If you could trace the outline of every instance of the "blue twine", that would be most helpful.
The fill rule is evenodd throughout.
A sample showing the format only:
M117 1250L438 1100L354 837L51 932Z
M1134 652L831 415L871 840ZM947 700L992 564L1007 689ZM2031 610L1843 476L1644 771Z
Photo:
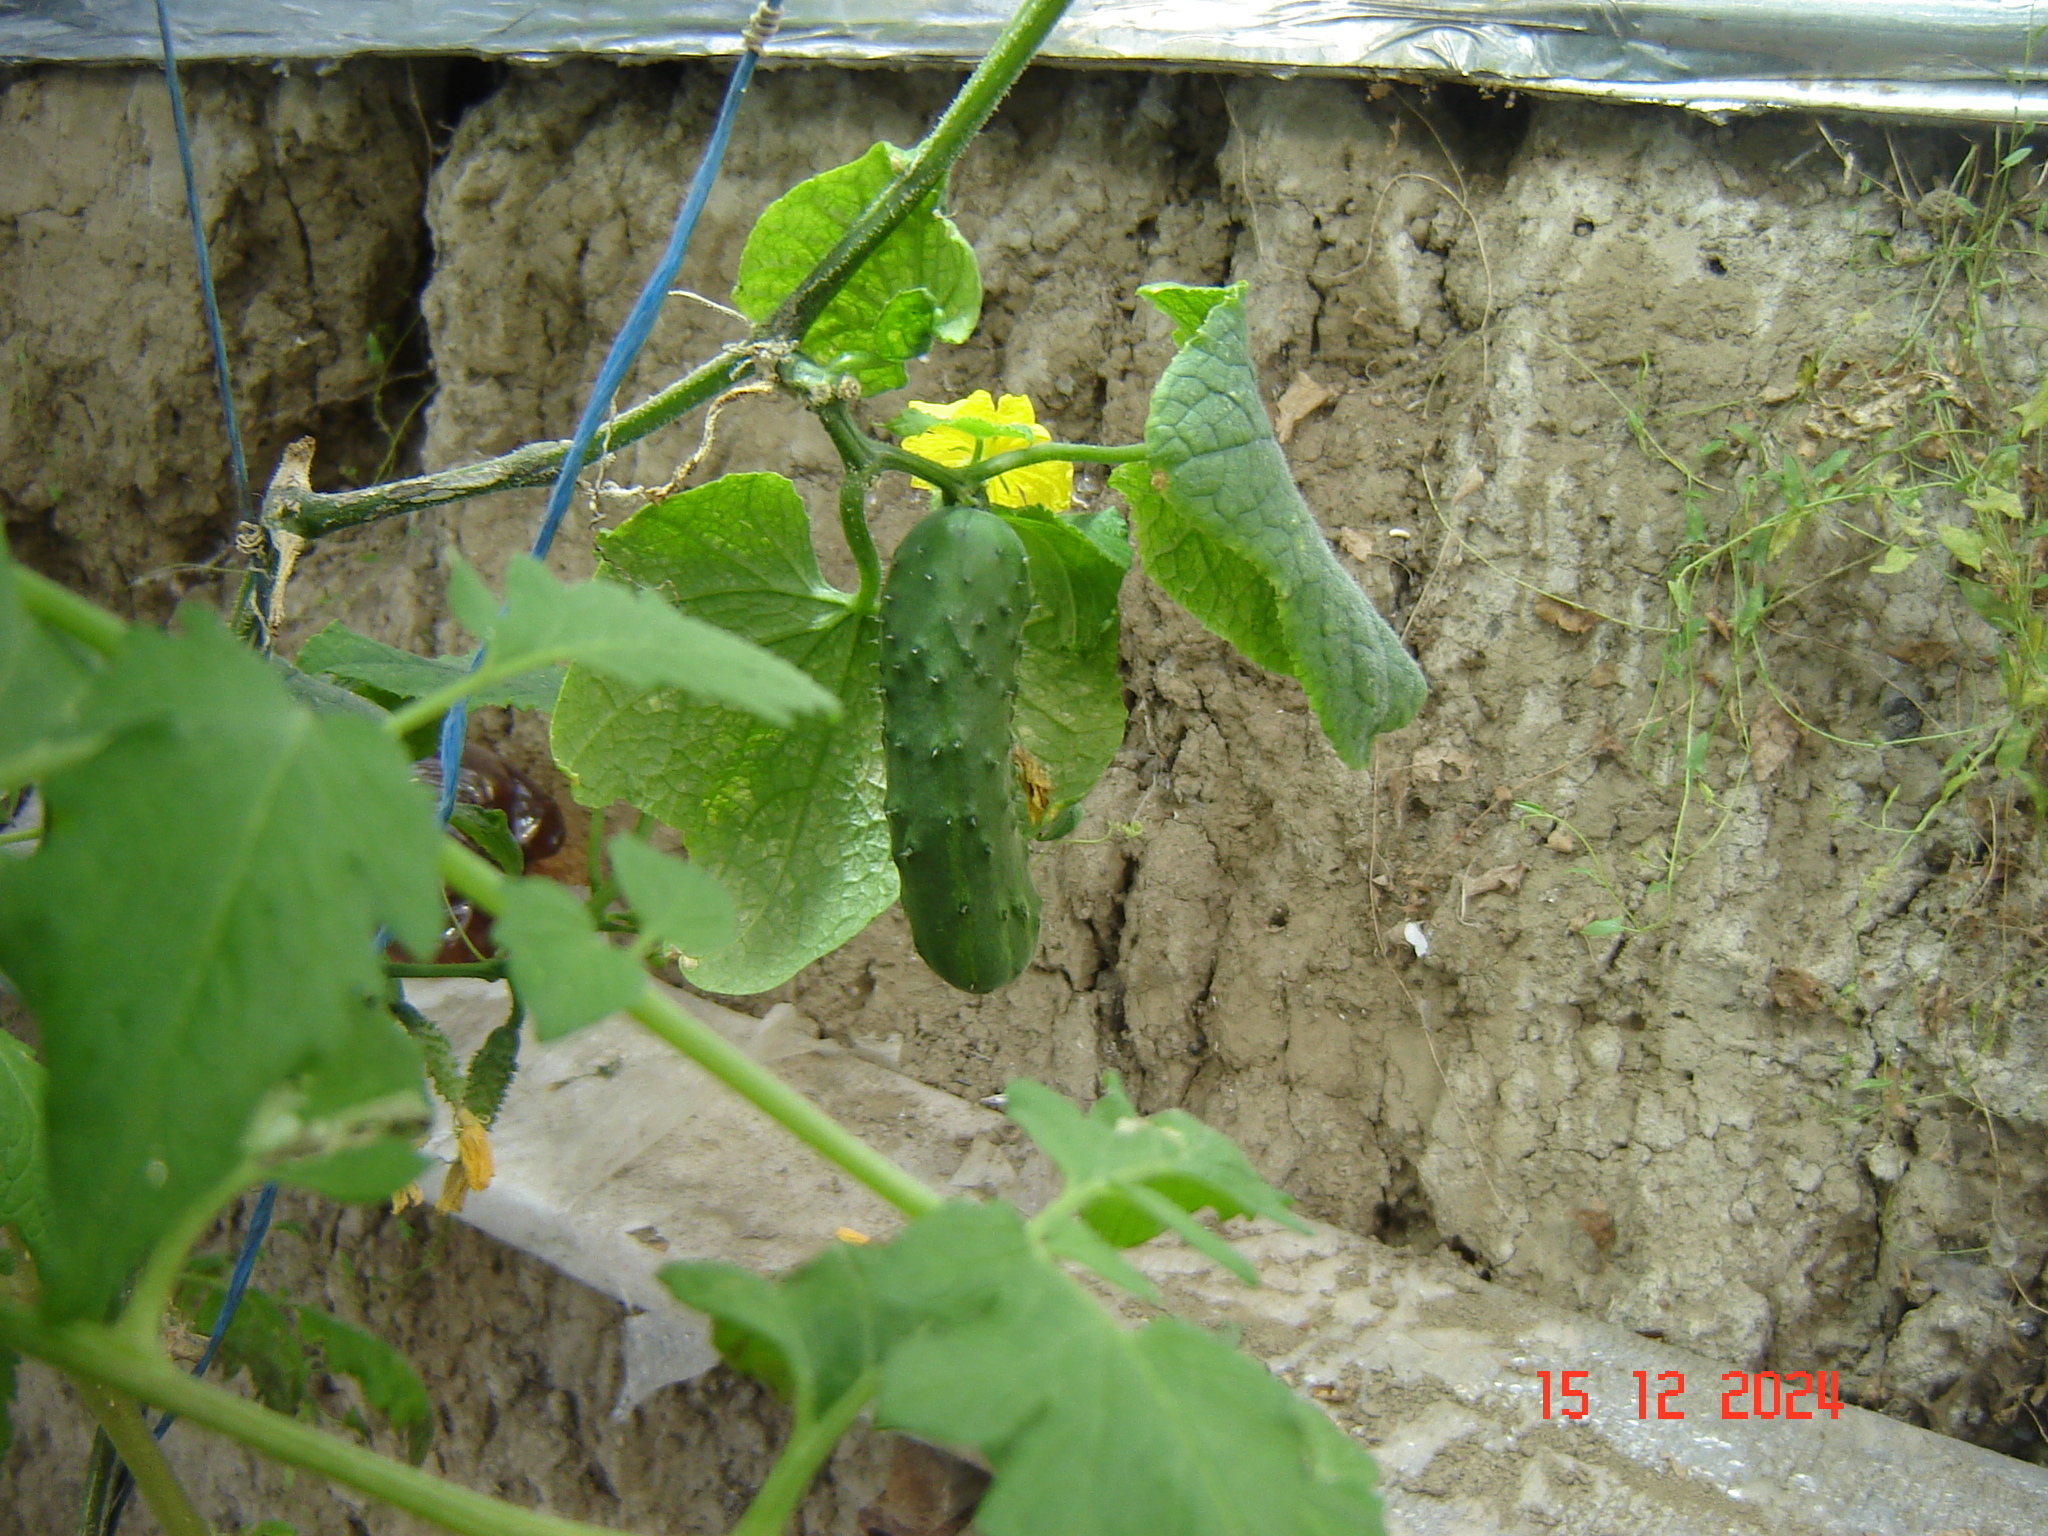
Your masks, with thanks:
M569 507L586 454L608 416L617 393L645 343L678 272L721 167L741 100L748 88L763 46L780 21L782 0L764 0L743 32L743 47L661 259L641 291L608 352L551 489L546 511L531 547L533 557L545 560ZM466 700L453 706L443 720L439 743L442 784L437 811L444 828L452 815L468 717ZM481 646L471 662L472 671L482 663Z
M165 71L186 193L187 211L193 240L205 319L212 349L217 389L221 400L230 454L230 468L237 518L247 518L251 506L244 448L234 401L230 371L199 200L187 116L174 50L166 0L155 0Z

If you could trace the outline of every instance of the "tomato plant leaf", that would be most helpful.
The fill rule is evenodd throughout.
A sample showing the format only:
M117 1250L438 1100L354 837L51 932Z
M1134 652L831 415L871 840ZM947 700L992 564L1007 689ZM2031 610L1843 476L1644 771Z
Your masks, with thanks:
M327 1370L357 1380L369 1407L405 1438L409 1459L416 1464L422 1461L433 1437L434 1415L424 1384L412 1365L387 1343L315 1307L296 1307L295 1319L304 1342L319 1350Z
M836 721L807 721L787 731L672 689L639 689L572 667L552 724L554 753L587 806L624 799L681 832L691 855L728 892L738 917L734 944L703 961L691 980L708 990L742 994L766 991L860 932L897 898L897 880L883 808L878 621L852 612L848 595L826 584L818 568L804 505L791 482L775 474L730 475L638 512L599 541L602 558L613 574L661 593L686 613L746 637L800 668L840 699L844 710Z
M1231 1139L1180 1110L1170 1108L1150 1117L1139 1116L1114 1072L1106 1074L1102 1096L1086 1114L1068 1099L1037 1083L1019 1080L1006 1087L1006 1114L1020 1125L1061 1172L1070 1191L1096 1192L1081 1205L1076 1218L1114 1248L1131 1247L1168 1228L1251 1284L1257 1282L1248 1262L1225 1242L1188 1215L1208 1207L1221 1219L1236 1215L1264 1215L1304 1231L1308 1227L1290 1213L1288 1198L1259 1177Z
M888 1264L887 1250L837 1242L802 1267L774 1283L722 1262L665 1266L659 1277L678 1299L715 1319L714 1341L727 1362L768 1385L790 1401L801 1420L809 1421L840 1398L879 1358L899 1320L892 1317L878 1291L877 1268Z
M507 883L492 934L509 956L511 981L542 1039L558 1038L626 1008L639 996L647 980L637 961L599 935L583 905L564 887L543 878L526 878Z
M1018 741L1046 767L1052 786L1049 819L1084 797L1105 772L1122 742L1127 719L1118 664L1121 627L1118 595L1132 557L1122 518L1112 510L1072 518L1032 509L1001 509L1000 514L1019 535L1026 549L1034 606L1024 629L1014 721Z
M307 640L299 653L298 666L304 672L329 676L385 705L427 696L461 679L470 671L469 657L425 657L376 641L336 621ZM562 681L562 668L548 667L510 677L469 695L472 704L551 712Z
M899 1315L917 1320L885 1354L875 1422L942 1444L966 1444L983 1453L996 1476L974 1519L985 1536L1255 1536L1366 1536L1383 1531L1370 1458L1312 1405L1297 1398L1262 1366L1211 1335L1168 1317L1125 1332L1033 1245L1014 1209L953 1205L913 1223L891 1246L882 1288Z
M92 675L87 663L68 641L48 633L23 607L14 584L14 563L0 542L0 764L7 763L60 736L74 734L78 706Z
M24 1044L0 1031L0 1229L11 1228L32 1256L43 1246L47 1177L43 1131L44 1070Z
M411 781L400 751L365 720L313 714L292 704L272 671L194 608L181 637L131 631L79 706L82 726L109 736L103 751L44 780L49 830L33 858L0 861L0 966L40 1021L48 1094L50 1229L42 1268L46 1310L56 1319L103 1316L150 1245L247 1165L251 1118L274 1091L360 1049L359 1018L383 985L376 935L380 925L416 951L430 947L442 924L434 830L427 793Z
M801 718L836 714L839 701L796 667L711 623L675 611L658 596L603 579L565 586L532 557L520 556L508 566L503 610L459 556L453 556L448 601L459 620L492 648L491 669L524 672L546 663L576 662L635 688L672 687L783 726Z
M1241 285L1206 293L1176 286L1139 290L1172 317L1187 340L1154 389L1146 430L1150 491L1132 497L1139 550L1152 577L1201 622L1262 666L1298 678L1338 756L1354 768L1366 765L1374 736L1408 722L1427 693L1421 671L1330 549L1293 481L1262 404L1250 355ZM1127 467L1113 482L1127 488L1140 478Z
M933 338L956 344L971 336L979 316L982 290L973 250L941 208L937 191L917 206L864 261L802 339L804 354L820 364L850 372L868 395L903 386L907 377L901 361L924 354ZM732 304L752 321L765 320L825 256L907 162L907 152L879 142L857 160L804 181L770 205L756 223L742 252ZM904 297L922 292L923 302Z
M662 853L636 838L623 835L612 840L610 846L613 869L641 925L641 933L697 959L726 949L738 932L731 900L716 880L700 866Z

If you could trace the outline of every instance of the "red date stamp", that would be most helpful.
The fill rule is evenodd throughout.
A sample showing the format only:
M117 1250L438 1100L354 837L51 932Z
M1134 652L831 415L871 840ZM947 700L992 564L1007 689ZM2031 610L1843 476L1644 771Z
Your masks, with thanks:
M1811 1420L1822 1414L1837 1420L1844 1405L1839 1395L1839 1372L1748 1372L1736 1370L1722 1374L1718 1419L1723 1420ZM1655 1372L1633 1371L1637 1419L1677 1420L1686 1418L1686 1376L1680 1371ZM1592 1413L1592 1396L1586 1385L1592 1374L1589 1370L1537 1371L1541 1385L1543 1418L1584 1419Z

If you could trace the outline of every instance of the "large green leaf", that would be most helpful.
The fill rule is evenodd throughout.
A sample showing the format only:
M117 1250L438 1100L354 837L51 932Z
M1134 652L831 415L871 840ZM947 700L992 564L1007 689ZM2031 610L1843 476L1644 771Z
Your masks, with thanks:
M996 1476L975 1517L976 1529L995 1536L1368 1536L1383 1531L1370 1459L1313 1406L1297 1398L1263 1367L1211 1335L1169 1317L1125 1332L1034 1247L1014 1210L998 1205L948 1207L912 1225L894 1245L893 1300L922 1325L886 1354L876 1423L940 1443L969 1445L985 1455Z
M78 741L77 708L92 675L85 661L68 641L46 632L22 606L14 582L14 563L0 542L0 791L12 789L82 753L59 744Z
M422 657L364 636L336 621L306 641L297 663L304 672L330 676L349 686L364 690L383 704L428 696L463 678L471 668L467 656ZM551 667L512 677L470 695L472 705L502 705L526 710L551 711L562 680L561 668Z
M818 568L802 499L782 476L731 475L641 511L600 541L607 571L662 594L686 614L741 635L797 666L840 699L844 712L834 721L808 721L786 731L674 690L632 688L576 666L569 674L552 723L554 751L585 805L624 799L682 833L690 855L726 889L738 916L737 938L692 973L692 982L716 992L766 991L860 932L897 897L897 879L884 818L877 621L854 613L847 595L826 584Z
M1412 719L1427 692L1423 676L1398 639L1333 555L1291 477L1260 400L1246 329L1241 285L1219 290L1155 284L1139 291L1174 319L1184 346L1155 387L1145 433L1149 466L1124 465L1111 481L1132 501L1140 553L1152 578L1201 622L1261 666L1298 678L1338 756L1356 768L1368 763L1373 738Z
M816 362L851 373L869 395L904 385L903 361L924 354L933 338L957 344L972 334L980 312L981 290L973 249L940 209L936 192L916 207L858 268L803 338L803 352ZM907 162L907 152L879 142L857 160L804 181L769 206L756 223L743 250L732 303L751 320L764 321L823 257Z
M24 1044L0 1031L0 1229L11 1228L32 1255L41 1250L45 1225L47 1175L44 1130L44 1071Z
M193 609L182 637L133 631L81 703L81 725L110 739L99 755L45 779L49 832L33 859L0 861L0 965L40 1021L48 1082L50 1231L41 1260L47 1309L56 1319L103 1316L151 1244L250 1163L246 1139L260 1103L269 1145L292 1115L286 1084L350 1062L363 1047L362 1013L383 984L376 934L381 925L416 952L431 947L442 921L432 809L397 748L366 722L297 708L267 666ZM349 1097L350 1073L330 1071L327 1101ZM390 1090L381 1064L361 1084L373 1098Z
M573 661L633 688L671 687L779 725L838 712L838 700L797 668L714 625L674 611L657 596L603 580L564 586L537 560L522 555L508 565L503 608L459 557L452 557L448 602L458 619L489 646L491 653L483 675L520 675L547 664Z
M796 1398L800 1417L810 1417L876 1366L882 1376L875 1423L939 1443L972 1447L985 1457L996 1476L975 1517L975 1528L989 1536L1369 1536L1382 1530L1371 1461L1360 1448L1259 1365L1209 1334L1167 1318L1130 1333L1121 1328L1034 1243L1015 1209L998 1203L950 1205L915 1221L887 1247L837 1247L776 1285L722 1265L674 1266L662 1276L684 1302L712 1314L725 1358Z
M1024 630L1014 720L1017 739L1046 766L1052 785L1050 816L1081 800L1099 779L1122 744L1127 718L1118 666L1120 631L1119 591L1132 557L1122 518L1110 510L1079 517L1063 517L1033 509L999 511L1025 543L1034 605Z

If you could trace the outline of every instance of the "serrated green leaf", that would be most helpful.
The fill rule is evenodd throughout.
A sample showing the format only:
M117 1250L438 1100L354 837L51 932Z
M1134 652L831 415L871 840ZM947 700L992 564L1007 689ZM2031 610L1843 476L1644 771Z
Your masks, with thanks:
M504 872L516 875L524 872L524 851L511 832L506 812L458 801L451 811L449 827L464 836Z
M463 678L470 670L469 657L422 657L364 636L336 621L306 641L297 662L303 672L326 675L382 696L377 702L399 702L427 696ZM470 695L471 704L551 712L564 674L558 666L513 676Z
M1208 309L1154 390L1145 434L1153 495L1133 497L1138 545L1149 574L1200 621L1260 664L1298 678L1338 756L1355 768L1367 764L1374 736L1410 721L1426 696L1426 682L1396 636L1331 552L1293 480L1259 398L1240 289L1212 290ZM1197 289L1148 295L1181 324L1194 313Z
M221 1378L230 1379L245 1370L257 1399L272 1410L296 1417L308 1404L312 1367L294 1321L294 1310L262 1287L247 1287L222 1339L218 1360ZM198 1265L179 1289L177 1304L199 1333L211 1335L225 1298L224 1263L216 1258Z
M558 1038L631 1006L645 988L645 974L631 956L607 942L596 930L586 909L564 887L543 878L526 878L506 884L492 935L508 955L511 981L543 1041Z
M1006 1114L1019 1124L1060 1171L1070 1190L1100 1190L1079 1209L1078 1218L1114 1248L1136 1246L1168 1228L1251 1283L1250 1268L1237 1252L1186 1215L1207 1208L1220 1219L1246 1214L1267 1216L1304 1231L1307 1226L1289 1212L1289 1199L1260 1178L1233 1141L1182 1111L1170 1109L1150 1117L1138 1116L1115 1073L1108 1073L1102 1095L1087 1114L1056 1092L1030 1081L1015 1081L1006 1087Z
M12 1228L32 1257L43 1245L46 1216L46 1158L44 1142L44 1071L27 1047L10 1035L0 1031L0 1228Z
M657 596L603 580L564 586L533 557L517 557L507 569L504 610L459 556L452 556L448 601L457 618L492 649L490 668L522 673L545 663L572 662L634 688L672 687L778 725L838 713L838 700L797 668L713 624L677 612Z
M1262 1366L1195 1327L1167 1318L1126 1333L1034 1249L1013 1209L996 1205L947 1207L914 1223L891 1246L886 1291L901 1314L919 1321L885 1356L875 1422L942 1444L966 1444L983 1453L996 1475L975 1516L976 1529L992 1536L1370 1536L1383 1530L1370 1459L1314 1407L1298 1399Z
M859 267L803 338L804 355L828 367L859 357L850 370L868 395L901 386L907 380L900 359L922 354L901 349L909 342L901 296L922 291L931 301L930 336L955 344L971 335L980 313L981 287L972 249L940 208L936 191L913 210ZM879 142L858 159L803 182L770 205L755 224L742 253L732 304L752 321L764 321L826 255L908 160L904 150Z
M1958 561L1972 570L1982 571L1986 548L1986 542L1982 534L1973 529L1943 524L1934 529L1936 536Z
M736 937L737 925L731 901L715 878L698 865L663 854L637 838L621 835L610 842L611 858L619 883L641 925L641 934L698 959L728 948Z
M328 1371L353 1378L359 1383L369 1407L405 1438L409 1459L417 1465L424 1457L433 1437L434 1423L432 1405L419 1375L402 1355L381 1340L315 1307L303 1306L296 1309L297 1326L306 1343L318 1349Z
M879 1360L898 1326L878 1288L877 1268L888 1264L887 1250L842 1242L831 1245L812 1261L773 1284L734 1266L718 1263L670 1265L659 1273L664 1284L684 1303L715 1318L714 1341L728 1363L766 1383L792 1403L800 1419L808 1421L830 1406Z
M395 746L363 720L313 714L291 703L271 670L194 609L181 638L134 630L80 704L82 728L109 734L104 751L43 781L50 829L33 859L0 861L0 964L41 1022L48 1087L50 1234L42 1274L52 1319L102 1316L153 1242L246 1165L252 1117L274 1091L360 1049L363 1009L383 987L376 934L382 925L415 951L430 945L442 922L430 804Z
M851 612L848 596L826 584L818 568L804 504L789 481L773 474L728 476L639 512L599 542L608 569L624 579L660 591L684 612L755 641L803 670L843 701L841 718L776 731L747 716L665 690L632 689L574 667L552 724L554 752L586 805L626 800L681 832L692 857L731 897L739 925L735 942L691 973L708 990L744 994L768 990L860 932L896 899L898 882L882 807L878 622Z
M998 509L1025 544L1034 605L1024 630L1013 725L1019 743L1046 767L1052 784L1050 815L1056 816L1085 796L1109 766L1123 740L1127 717L1118 665L1120 634L1119 592L1132 558L1122 519L1113 510L1071 518L1030 509Z

